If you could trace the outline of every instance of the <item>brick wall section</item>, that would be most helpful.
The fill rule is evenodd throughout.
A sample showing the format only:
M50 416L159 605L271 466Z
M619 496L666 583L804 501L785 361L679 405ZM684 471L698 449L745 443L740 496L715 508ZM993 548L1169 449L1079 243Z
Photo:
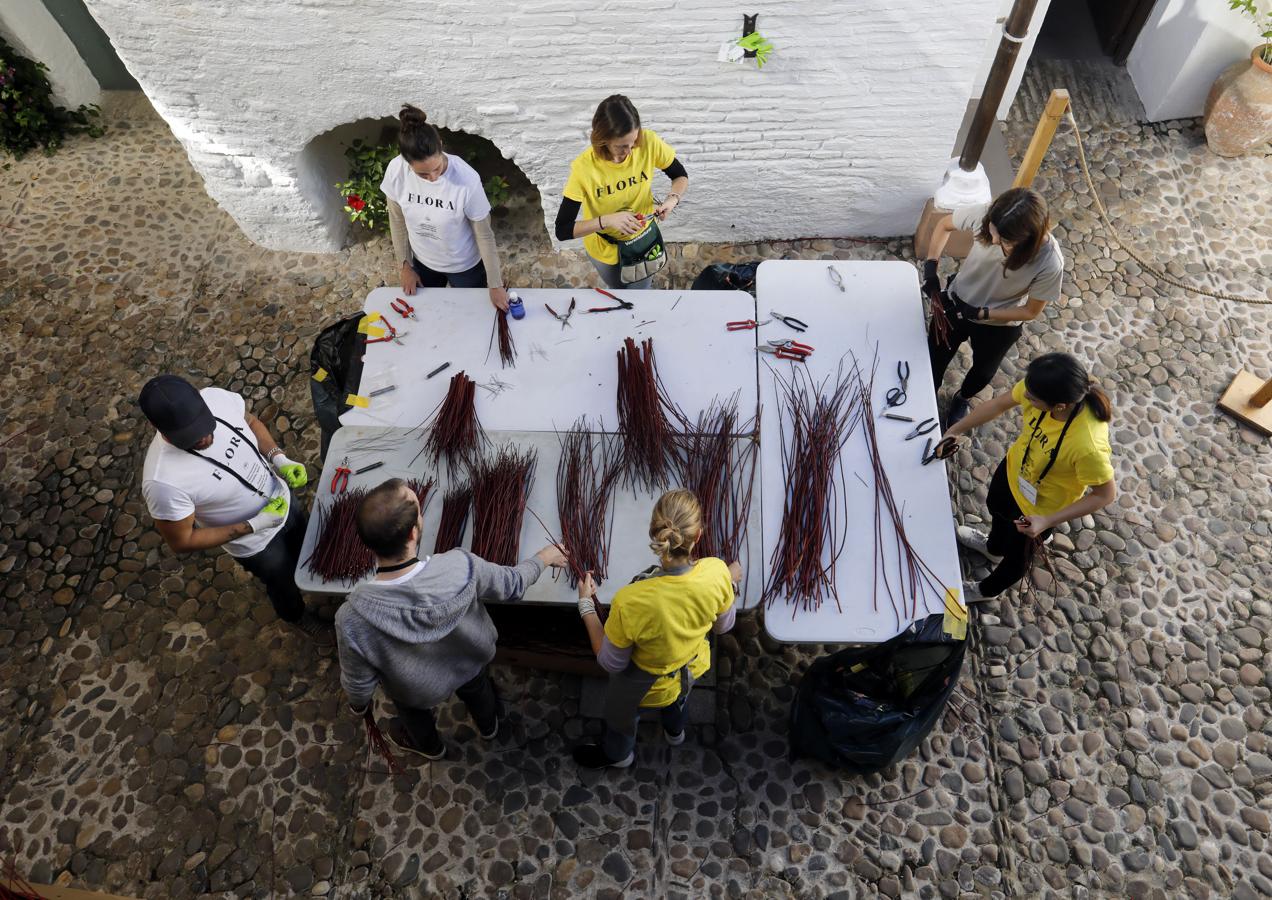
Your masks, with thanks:
M594 105L610 92L632 96L645 122L674 146L691 174L691 195L668 231L668 239L706 241L909 232L944 169L988 40L996 41L999 0L856 0L848 2L756 2L747 7L777 50L763 71L715 62L718 44L740 34L741 7L715 0L649 0L618 2L452 0L436 4L356 0L271 0L260 5L224 0L89 0L87 4L151 99L182 142L212 195L254 240L272 249L328 251L339 248L346 232L330 175L306 149L313 138L343 123L395 114L402 100L422 106L435 124L488 137L540 187L549 232L571 159L583 148Z

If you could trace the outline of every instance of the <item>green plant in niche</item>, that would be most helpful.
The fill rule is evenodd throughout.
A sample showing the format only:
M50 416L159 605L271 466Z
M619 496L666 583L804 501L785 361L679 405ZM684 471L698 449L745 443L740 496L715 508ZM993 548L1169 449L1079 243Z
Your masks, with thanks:
M497 209L503 207L511 197L510 184L503 176L493 175L486 179L483 186L488 200L493 208Z
M1228 0L1231 9L1243 12L1249 16L1260 30L1261 36L1267 43L1261 50L1261 57L1263 61L1272 64L1272 0Z
M41 149L48 155L52 155L68 136L83 133L95 138L103 133L99 107L82 105L73 111L60 106L52 100L52 87L46 74L48 70L44 64L26 58L15 51L7 42L0 38L0 148L7 154L19 159L32 150Z
M386 166L399 152L394 144L371 145L358 138L343 152L350 165L348 179L334 185L344 199L344 208L352 222L359 223L372 231L384 231L388 227L387 204L380 187Z

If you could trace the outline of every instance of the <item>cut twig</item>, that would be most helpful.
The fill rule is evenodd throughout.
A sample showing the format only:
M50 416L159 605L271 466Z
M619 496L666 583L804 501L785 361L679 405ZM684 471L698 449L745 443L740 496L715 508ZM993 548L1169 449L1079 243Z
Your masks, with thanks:
M519 452L511 446L506 446L491 458L481 459L474 463L471 475L474 520L471 553L490 562L507 566L515 565L518 560L520 532L537 456L533 450Z

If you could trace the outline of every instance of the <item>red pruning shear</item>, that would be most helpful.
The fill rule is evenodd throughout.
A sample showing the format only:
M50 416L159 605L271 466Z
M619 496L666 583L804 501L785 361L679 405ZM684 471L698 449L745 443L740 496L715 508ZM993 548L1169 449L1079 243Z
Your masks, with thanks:
M758 351L774 355L780 359L787 359L797 361L805 361L815 351L812 346L788 339L768 341L766 346L757 347Z
M736 331L753 330L770 323L772 319L760 321L750 320L733 321L725 323L727 331Z
M409 332L402 332L400 335L391 323L381 314L379 320L388 331L384 336L375 338L369 338L365 343L369 345L375 343L392 341L399 344L403 344L400 338L406 336Z
M619 305L615 306L588 308L587 313L596 313L613 311L628 310L634 309L634 304L624 300L605 290L600 288L594 288L595 291L615 301Z
M347 487L352 470L348 466L349 459L347 455L335 469L330 487L330 490L333 495L343 493Z
M403 317L406 318L418 320L415 314L414 307L404 298L396 298L391 303L391 308Z

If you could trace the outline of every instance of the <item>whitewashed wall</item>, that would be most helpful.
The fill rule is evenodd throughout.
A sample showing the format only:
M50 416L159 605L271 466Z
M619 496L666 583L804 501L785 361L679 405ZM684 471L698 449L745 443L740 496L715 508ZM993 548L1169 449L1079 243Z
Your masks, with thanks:
M40 0L0 0L0 31L14 48L28 58L42 63L48 67L47 75L51 84L55 101L71 109L100 102L101 93L99 84L60 25Z
M571 159L582 149L596 102L612 92L627 93L651 126L673 145L691 173L691 195L667 233L672 241L908 233L941 175L976 78L1002 0L855 0L851 2L757 2L746 6L777 50L763 71L715 62L718 45L740 34L742 8L719 0L643 0L637 3L560 0L422 2L418 0L277 0L262 4L215 0L87 0L127 66L186 147L210 192L252 239L270 248L326 251L338 248L346 235L340 203L328 186L331 165L306 148L315 137L347 122L395 114L402 100L417 103L437 125L482 135L494 142L542 191L546 228L553 220Z

